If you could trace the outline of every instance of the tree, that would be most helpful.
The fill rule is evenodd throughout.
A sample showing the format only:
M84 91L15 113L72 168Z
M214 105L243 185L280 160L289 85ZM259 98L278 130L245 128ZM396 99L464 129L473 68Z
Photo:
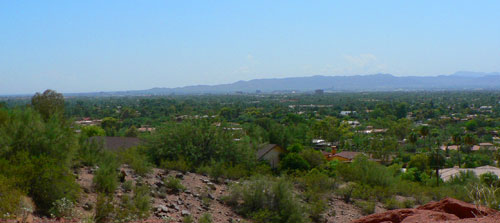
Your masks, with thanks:
M440 181L439 173L439 169L440 169L444 166L445 162L445 158L443 154L443 151L438 147L436 148L431 150L431 152L429 155L429 161L430 167L434 169L436 174L437 186L439 186L439 179Z
M125 134L126 137L137 137L138 133L138 131L136 127L134 126L129 127L126 131Z
M119 123L118 119L111 117L107 117L102 119L101 126L106 132L106 135L109 136L114 136L119 128L120 123Z
M280 167L281 169L286 171L291 170L306 170L310 169L310 166L307 161L298 154L296 153L288 153L280 162Z
M53 116L62 116L64 112L64 99L63 95L53 90L48 89L41 94L37 92L31 99L31 104L35 110L36 110L41 114L43 119L46 120Z

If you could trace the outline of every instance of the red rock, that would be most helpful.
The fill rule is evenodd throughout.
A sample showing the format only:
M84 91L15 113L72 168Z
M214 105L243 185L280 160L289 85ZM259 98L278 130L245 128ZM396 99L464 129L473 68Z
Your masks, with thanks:
M450 198L446 198L438 202L431 202L417 208L417 209L422 210L431 210L441 212L449 213L455 215L461 219L466 218L473 218L491 215L497 213L497 211L493 209L484 207L478 207L472 204L461 201L456 199Z
M422 222L431 223L445 222L462 223L484 222L487 223L500 223L500 212L486 207L476 207L475 205L454 199L450 198L446 198L438 202L432 202L414 209L403 209L393 210L381 213L369 215L354 221L354 223L418 223Z

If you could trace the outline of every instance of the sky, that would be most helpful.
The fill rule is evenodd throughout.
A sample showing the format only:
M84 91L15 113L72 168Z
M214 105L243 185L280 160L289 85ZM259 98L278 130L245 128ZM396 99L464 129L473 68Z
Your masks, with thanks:
M11 1L0 1L0 94L30 94L50 89L66 93L148 89L155 87L177 87L190 85L231 83L240 80L321 75L358 75L380 73L388 73L398 76L420 76L450 74L459 71L500 72L500 0L462 1L456 0L382 1L291 1L267 0L167 1L137 0L77 1L26 1Z

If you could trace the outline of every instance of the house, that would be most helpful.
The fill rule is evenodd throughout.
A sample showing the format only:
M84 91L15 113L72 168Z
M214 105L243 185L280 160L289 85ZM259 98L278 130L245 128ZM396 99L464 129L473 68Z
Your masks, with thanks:
M440 176L443 181L447 181L451 179L453 177L457 176L462 172L469 172L467 171L473 172L476 176L480 176L481 175L489 172L494 174L498 176L500 176L500 168L495 167L486 165L488 166L483 166L475 168L458 168L458 167L442 169L438 172L440 172Z
M447 148L449 151L453 150L457 151L459 150L459 146L457 145L447 145L449 146L444 145L440 147L442 151L443 150L445 151Z
M491 143L485 142L483 143L479 143L479 145L475 145L472 147L472 151L486 150L495 151L499 148L497 148Z
M330 157L327 157L328 160L331 161L335 160L345 162L352 162L353 159L357 156L362 154L364 154L360 152L348 151L344 151L337 153L336 154L336 150L332 150Z
M355 111L342 111L341 110L340 115L345 116L352 115L350 114L354 115L358 113Z
M94 136L89 139L89 141L93 142L102 143L102 144L106 149L116 151L122 149L127 149L133 147L138 146L142 143L140 139L136 137L121 137L101 136Z
M272 168L277 168L280 160L280 155L286 152L285 151L284 149L278 145L274 144L267 144L262 146L261 147L257 152L256 155L258 160L265 160L269 163Z

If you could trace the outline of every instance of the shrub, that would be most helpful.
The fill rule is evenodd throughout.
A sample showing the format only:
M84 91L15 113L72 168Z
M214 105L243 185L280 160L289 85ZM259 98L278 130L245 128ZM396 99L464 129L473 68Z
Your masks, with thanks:
M113 201L112 197L102 193L99 193L97 197L96 208L95 215L94 219L96 223L100 223L109 222L112 218L115 211L112 201Z
M296 153L288 153L280 162L280 169L283 171L305 170L311 169L310 168L310 166L304 158L298 154Z
M176 170L185 173L191 170L191 166L187 163L183 157L181 157L177 160L165 160L161 161L160 167L167 170Z
M204 213L200 218L198 221L198 223L211 223L213 222L212 217L209 213Z
M484 184L490 186L498 186L499 184L499 178L496 174L489 172L485 173L480 175L480 181Z
M338 188L340 189L336 190L336 194L340 196L342 200L346 203L350 203L352 196L353 193L358 184L351 182L340 187Z
M387 167L377 163L369 160L366 156L360 155L355 158L353 162L349 164L347 163L340 163L337 167L337 174L347 181L356 181L363 184L367 184L371 186L376 186L374 185L390 187L394 183L395 179L392 172L389 171Z
M375 212L375 202L369 201L356 201L355 204L358 208L360 208L363 215L367 215L371 214Z
M289 182L282 178L276 179L265 177L252 177L252 178L237 185L232 185L230 192L230 200L242 201L231 203L237 212L247 217L251 217L258 222L268 217L272 216L273 222L305 222L306 220L303 211L300 211L304 208L294 194L292 185Z
M0 195L1 193L0 200L0 218L5 218L3 217L7 215L12 215L17 213L21 207L22 193L14 187L14 186L8 179L1 175L0 176Z
M122 184L122 186L123 190L126 192L128 192L132 190L133 182L130 180L126 181Z
M114 157L110 155L108 155L101 163L93 179L93 182L95 187L97 191L102 193L111 194L114 192L117 187L118 183L118 174L116 170L118 166L118 164L114 161Z
M64 197L61 199L57 200L54 202L52 207L49 212L50 212L51 216L58 218L71 218L75 216L74 203Z
M194 220L192 216L188 215L188 216L183 217L182 222L185 223L194 223Z
M145 176L147 173L151 172L152 166L147 160L148 158L144 151L145 150L141 147L132 147L119 153L119 156L123 162L124 163L128 164L135 172L136 173L141 176Z
M308 164L309 164L311 168L315 168L320 166L324 164L327 161L321 151L320 151L313 149L306 149L308 150L303 150L300 154L304 160L306 160Z
M391 210L398 209L402 207L402 204L394 198L391 198L387 199L384 203L385 208L389 210Z
M180 180L174 177L170 176L168 176L165 180L164 182L166 187L167 188L173 193L178 193L185 190L186 189L182 184Z

